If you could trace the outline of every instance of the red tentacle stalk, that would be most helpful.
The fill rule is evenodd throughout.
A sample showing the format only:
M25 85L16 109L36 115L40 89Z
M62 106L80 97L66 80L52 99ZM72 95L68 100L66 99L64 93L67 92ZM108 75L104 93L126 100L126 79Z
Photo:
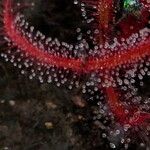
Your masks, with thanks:
M88 70L98 70L102 68L105 69L112 69L118 66L125 64L130 64L136 62L140 60L146 56L149 56L150 54L150 38L149 38L145 41L140 43L140 41L138 45L138 46L132 48L131 47L129 51L127 50L122 53L115 54L112 56L107 55L103 58L96 60L94 60L90 59L89 62L88 66Z
M110 28L111 30L111 26L113 23L113 16L114 14L112 13L114 9L113 8L113 0L101 0L100 2L99 0L98 8L98 12L99 16L98 14L99 17L97 19L99 23L99 30L101 31L99 35L100 35L99 39L100 37L99 42L103 43L102 42L106 39L107 39L108 35L109 34L111 33Z
M30 56L37 59L39 62L43 62L43 63L51 65L55 65L57 67L62 67L74 70L80 72L81 70L82 61L80 60L71 59L59 57L48 54L45 52L41 50L37 47L32 45L25 37L21 35L21 34L18 30L17 31L14 23L14 19L11 10L12 10L11 5L11 0L6 0L4 4L4 15L3 19L4 23L4 28L6 35L10 38L12 42L16 44L18 48L19 48L24 52L28 53L29 55Z
M41 61L46 64L50 65L54 65L58 67L68 68L78 72L85 71L85 72L89 72L93 70L110 69L114 68L121 65L130 63L135 62L148 55L150 55L150 41L149 37L146 41L139 43L139 46L134 47L129 51L127 50L123 53L114 54L113 56L106 55L105 58L100 58L97 60L93 59L93 58L88 60L85 65L83 65L83 61L80 59L68 58L64 58L56 56L51 55L41 50L37 47L33 45L24 37L21 34L16 28L14 23L13 16L11 10L11 0L6 0L4 4L5 8L3 22L4 20L4 27L6 35L23 51L27 53L32 57L35 58L41 62Z
M145 121L149 121L150 119L150 114L148 113L141 112L139 111L133 112L129 110L127 111L123 105L120 101L118 97L118 95L114 88L112 87L108 87L110 88L106 88L106 92L108 99L108 103L110 107L112 112L113 112L115 116L119 121L121 123L124 125L124 124L128 124L132 126L139 125L143 124Z

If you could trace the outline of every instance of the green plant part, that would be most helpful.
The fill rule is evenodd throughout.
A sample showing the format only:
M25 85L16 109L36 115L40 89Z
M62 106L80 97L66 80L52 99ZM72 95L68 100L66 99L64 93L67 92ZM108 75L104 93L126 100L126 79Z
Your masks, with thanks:
M140 7L140 5L139 0L124 0L123 5L123 9L127 12L132 13L136 13L134 12L139 11Z

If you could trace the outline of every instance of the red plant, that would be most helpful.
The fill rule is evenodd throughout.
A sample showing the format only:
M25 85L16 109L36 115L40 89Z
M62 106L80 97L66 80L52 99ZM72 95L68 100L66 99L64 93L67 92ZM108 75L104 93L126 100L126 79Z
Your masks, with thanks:
M50 75L50 68L53 68L55 70L61 68L65 70L70 70L74 72L79 75L86 74L90 74L93 72L100 74L100 78L105 81L101 81L99 85L97 85L99 89L103 89L106 95L109 107L114 115L117 121L123 126L127 124L132 127L139 126L146 123L150 120L150 114L141 110L141 109L136 106L135 107L131 107L126 104L122 102L122 96L125 100L129 100L124 97L122 90L119 90L119 87L123 85L121 77L119 79L119 75L119 70L123 69L126 73L121 74L120 76L127 75L129 71L133 74L138 73L138 64L147 63L150 55L150 35L149 37L150 30L147 28L145 28L145 24L148 24L150 20L147 19L149 15L148 9L150 5L149 1L141 0L142 7L139 11L143 16L142 21L136 25L132 20L134 20L133 14L126 14L128 15L124 18L128 18L129 25L124 21L127 20L123 18L120 20L115 19L115 15L116 4L111 0L81 0L86 4L96 10L90 14L90 18L85 18L88 16L84 16L86 21L91 20L92 31L98 30L99 32L97 34L93 34L93 40L96 44L93 50L93 53L88 53L86 57L74 57L69 51L70 46L66 44L64 47L59 46L59 42L55 40L54 47L50 38L46 38L42 33L38 33L37 37L33 38L32 33L34 29L33 27L26 27L31 32L27 32L24 30L26 23L21 15L13 10L13 5L12 0L5 0L3 3L3 7L4 7L2 16L3 22L3 29L6 39L11 50L7 52L12 53L14 51L20 54L21 59L27 59L26 66L30 66L28 62L31 62L31 66L35 63L39 66L45 68L48 70L47 74ZM117 24L123 31L119 34L114 32L114 28ZM127 78L124 78L125 84L131 91L131 85ZM113 31L115 35L116 34L117 39L111 40L115 43L111 44L109 43L113 36ZM8 58L6 54L1 55L7 60ZM143 74L143 77L148 70L146 69ZM85 42L81 43L84 49L84 46ZM14 57L10 61L15 62ZM36 40L39 35L40 40ZM44 71L40 71L42 72L42 76L44 75ZM115 74L111 72L116 72L117 75L113 75ZM55 52L55 48L57 52ZM77 3L78 1L74 2Z

